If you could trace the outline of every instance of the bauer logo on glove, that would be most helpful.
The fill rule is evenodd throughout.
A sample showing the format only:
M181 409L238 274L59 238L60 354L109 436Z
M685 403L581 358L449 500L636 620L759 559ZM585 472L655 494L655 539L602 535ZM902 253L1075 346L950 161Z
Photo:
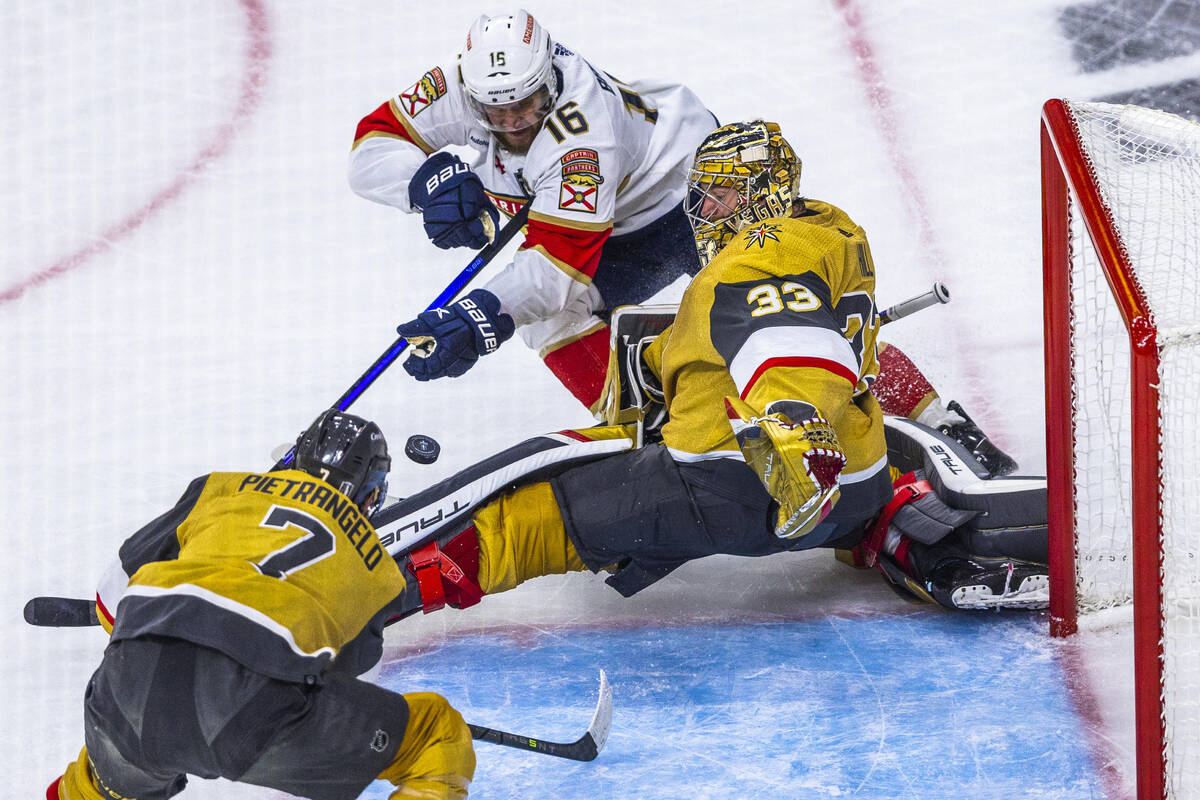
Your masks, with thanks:
M839 477L846 463L846 457L831 426L808 404L792 403L790 410L804 408L812 415L794 422L784 413L760 414L738 397L726 397L725 402L730 422L746 462L759 477L768 493L779 504L775 532L780 538L795 539L810 533L830 512L840 496Z
M397 332L407 340L414 350L403 364L404 369L415 378L422 381L463 375L481 356L492 353L506 340L512 336L515 327L511 316L500 311L500 301L486 289L476 289L457 302L445 307L438 307L422 313L416 319L397 327Z
M415 173L409 185L409 200L414 209L421 211L426 234L437 247L444 249L466 246L479 249L494 240L499 220L499 213L486 193L480 180L468 165L452 154L440 151L429 157Z

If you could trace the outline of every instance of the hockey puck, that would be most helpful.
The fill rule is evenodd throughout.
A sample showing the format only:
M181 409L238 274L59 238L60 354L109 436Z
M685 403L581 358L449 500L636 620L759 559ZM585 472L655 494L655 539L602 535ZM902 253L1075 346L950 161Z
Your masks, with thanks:
M412 461L422 464L433 464L440 455L440 445L431 437L420 434L414 434L407 439L404 452Z

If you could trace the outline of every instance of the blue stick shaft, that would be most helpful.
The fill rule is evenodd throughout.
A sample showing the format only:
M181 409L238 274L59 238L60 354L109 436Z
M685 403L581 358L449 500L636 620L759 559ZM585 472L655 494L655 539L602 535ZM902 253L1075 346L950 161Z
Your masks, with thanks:
M482 249L425 310L427 311L447 305L500 250L504 248L527 221L532 198L499 230L494 241ZM400 355L408 346L407 340L400 336L333 405L340 411L345 411ZM275 466L276 469L290 464L294 457L294 450L290 450Z

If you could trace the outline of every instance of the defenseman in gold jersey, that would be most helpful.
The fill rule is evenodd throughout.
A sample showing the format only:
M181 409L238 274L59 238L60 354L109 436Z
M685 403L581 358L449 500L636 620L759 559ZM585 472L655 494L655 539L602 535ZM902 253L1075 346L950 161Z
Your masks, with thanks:
M612 572L605 581L628 597L690 560L720 553L749 556L820 547L855 552L867 565L878 564L891 581L922 600L954 607L1040 606L1046 568L1007 557L979 558L961 546L962 531L980 511L959 511L943 503L926 481L906 480L893 487L882 412L870 389L877 373L874 264L864 231L836 206L799 196L800 163L774 123L756 121L719 127L699 147L690 176L688 210L703 268L684 293L675 321L635 354L639 385L666 408L660 441L643 445L618 413L608 413L609 426L555 434L600 446L625 439L625 452L541 473L513 490L511 466L527 456L524 445L499 454L411 498L413 506L380 527L388 544L413 531L407 549L393 550L411 584L399 616L449 605L463 608L536 576L585 569ZM997 482L983 494L1003 495L1016 523L988 545L1007 546L1015 530L1033 561L1045 559L1044 481ZM924 441L966 479L985 484L986 470L972 466L973 455L933 429L907 421L917 453ZM474 505L463 502L463 490L490 472L498 476ZM447 520L424 535L425 520ZM610 362L610 388L618 358Z
M294 469L265 473L213 473L194 480L176 506L132 535L120 549L121 568L128 581L97 608L112 637L102 662L88 685L85 702L85 749L47 791L47 800L163 800L183 790L188 774L266 786L316 800L351 800L378 777L400 786L396 797L463 798L476 766L471 735L459 713L433 693L397 694L356 678L379 659L390 604L405 587L397 564L383 549L368 516L384 498L390 461L380 428L352 415L328 410L296 442Z

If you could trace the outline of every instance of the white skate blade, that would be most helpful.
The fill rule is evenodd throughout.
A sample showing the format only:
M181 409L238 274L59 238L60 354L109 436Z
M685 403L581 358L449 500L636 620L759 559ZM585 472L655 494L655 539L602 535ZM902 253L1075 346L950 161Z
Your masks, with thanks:
M994 594L990 587L983 585L961 586L951 594L952 601L957 608L966 609L990 609L1005 608L1028 609L1042 609L1049 606L1049 578L1045 575L1033 575L1025 577L1015 589L1003 594Z

